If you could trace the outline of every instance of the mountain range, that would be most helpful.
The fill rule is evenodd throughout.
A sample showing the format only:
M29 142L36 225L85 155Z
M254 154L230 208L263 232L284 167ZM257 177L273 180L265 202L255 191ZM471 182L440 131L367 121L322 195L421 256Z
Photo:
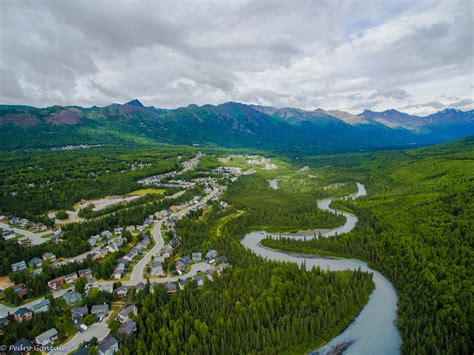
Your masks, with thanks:
M194 105L173 109L162 109L151 106L146 108L138 99L122 104L114 104L104 107L55 106L44 108L13 105L0 105L0 149L6 150L30 148L41 148L80 144L142 144L161 143L218 147L267 149L281 151L300 151L333 152L395 148L436 143L465 136L474 135L474 110L466 111L447 109L425 117L411 115L392 109L381 112L366 110L357 116L343 111L318 109L309 111L293 108L279 108L230 102L219 105Z

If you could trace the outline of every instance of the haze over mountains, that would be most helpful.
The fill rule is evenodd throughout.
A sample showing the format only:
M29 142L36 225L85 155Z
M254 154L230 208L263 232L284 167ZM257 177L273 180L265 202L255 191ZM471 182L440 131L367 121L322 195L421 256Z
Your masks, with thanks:
M230 102L219 105L191 105L174 109L162 109L154 107L146 107L137 98L125 104L114 104L104 107L72 107L54 106L46 108L36 108L28 106L0 105L0 149L42 148L74 144L103 144L158 143L245 148L331 152L392 148L435 143L474 134L474 111L463 111L455 109L446 109L425 117L410 115L392 109L381 112L367 110L357 115L341 111L318 109L309 112L295 108L280 108L252 105Z

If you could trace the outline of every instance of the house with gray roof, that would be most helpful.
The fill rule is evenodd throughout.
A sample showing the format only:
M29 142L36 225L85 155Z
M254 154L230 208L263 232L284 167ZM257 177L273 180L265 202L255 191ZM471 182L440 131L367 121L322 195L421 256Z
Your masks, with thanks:
M24 260L21 261L16 263L11 264L11 268L12 272L22 271L26 270L27 266Z
M113 336L112 335L108 335L107 337L102 340L99 344L98 351L99 355L111 355L117 352L118 352L119 348L118 340Z
M109 306L108 304L104 304L102 305L96 305L92 306L91 310L91 314L95 315L97 323L103 320L109 313Z
M38 257L34 257L28 261L28 265L31 267L36 268L38 268L42 266L42 259L41 259Z
M137 329L136 322L132 320L130 320L126 322L119 328L118 333L123 335L128 336L132 335Z
M49 310L50 302L48 299L44 299L39 302L31 306L30 307L31 311L36 314L39 313L46 312Z
M121 323L124 323L129 320L131 315L134 314L136 314L138 310L137 309L136 305L129 305L123 309L119 312L117 316L117 320Z
M40 345L45 346L52 344L58 337L58 331L54 328L52 328L37 336L35 339L36 344Z

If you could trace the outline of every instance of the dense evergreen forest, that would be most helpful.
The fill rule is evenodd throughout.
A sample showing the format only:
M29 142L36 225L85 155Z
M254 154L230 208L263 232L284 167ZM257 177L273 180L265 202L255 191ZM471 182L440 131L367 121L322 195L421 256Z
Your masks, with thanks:
M227 257L231 266L220 276L214 275L214 281L208 283L204 289L198 289L192 284L183 291L171 296L165 293L161 286L157 286L153 294L143 298L138 318L138 335L127 341L121 351L126 354L143 353L155 354L254 353L272 354L279 353L299 353L316 347L342 330L367 301L369 294L373 287L371 275L363 272L328 272L317 269L306 270L295 265L265 261L246 250L239 242L239 238L245 230L252 228L252 219L240 218L241 213L233 209L221 212L215 204L211 211L203 216L196 214L179 223L178 234L182 236L181 254L214 248ZM270 217L264 222L269 224L274 218Z
M309 253L331 252L363 259L390 278L399 293L399 317L398 324L403 340L402 352L406 354L471 354L474 349L474 306L473 302L474 256L474 139L467 139L462 141L435 147L403 151L383 152L364 155L307 158L306 163L318 166L330 179L360 181L367 185L369 196L355 201L337 201L332 205L352 211L360 218L355 230L344 236L326 239L306 241L280 240L265 240L264 245L274 248Z
M310 157L292 156L275 158L279 167L274 170L257 169L257 174L243 176L229 186L223 199L231 205L224 210L215 202L208 211L193 213L178 223L177 232L183 238L177 255L213 249L226 256L231 266L200 290L192 283L183 291L168 296L159 285L151 295L148 285L144 294L135 299L139 306L137 337L122 339L124 353L300 353L315 348L341 331L365 304L373 287L371 275L363 272L331 272L300 268L295 265L266 261L246 250L240 243L240 237L252 230L283 232L333 227L344 223L343 216L322 212L316 208L316 199L353 193L356 181L364 183L370 195L355 201L340 201L333 203L337 208L351 211L360 217L356 229L340 237L312 241L264 240L265 245L274 248L308 253L335 254L366 260L391 280L399 295L398 324L403 340L402 353L432 354L472 353L474 349L473 263L474 257L474 138L453 143L413 150ZM131 150L116 148L94 148L80 151L27 153L8 153L0 156L0 214L17 215L37 221L44 219L48 210L67 209L82 199L94 199L107 195L128 193L141 187L135 180L180 168L179 163L195 154L192 148L143 148ZM116 205L98 212L86 209L83 216L94 219L64 226L65 240L57 245L49 242L24 249L12 241L0 241L0 275L8 274L12 263L51 251L58 257L72 257L91 249L87 241L90 236L111 228L141 223L148 215L203 193L201 188L196 188L175 199L162 200L160 195L146 195L125 205ZM10 274L11 280L27 284L32 297L45 293L46 279L85 267L92 267L95 275L109 276L114 266L113 256L99 264L89 259L54 270L47 268L41 277L33 278L25 273ZM184 173L185 178L205 176L203 172L223 164L208 154L195 171ZM279 191L269 188L268 179L278 179ZM14 332L36 333L38 329L22 329L19 325ZM244 160L235 159L227 165L244 166ZM45 316L45 325L51 326L54 318ZM18 299L11 295L10 303L19 303Z
M44 220L45 215L49 210L72 209L73 205L83 199L87 200L117 194L124 194L142 187L136 180L152 175L180 169L179 165L180 161L188 159L196 153L190 148L153 148L131 149L106 147L67 151L50 151L11 153L4 153L0 158L0 214L21 216L36 221Z

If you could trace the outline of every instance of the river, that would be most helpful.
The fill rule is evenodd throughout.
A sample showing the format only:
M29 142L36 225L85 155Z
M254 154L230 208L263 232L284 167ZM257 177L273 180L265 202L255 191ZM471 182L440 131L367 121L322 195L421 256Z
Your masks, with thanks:
M368 302L350 325L339 335L332 339L322 347L310 353L315 354L328 354L335 350L338 345L347 344L344 354L398 354L402 341L395 324L398 298L393 286L382 274L368 267L367 263L354 259L311 257L294 254L290 254L263 247L260 242L270 234L264 231L247 233L241 243L258 255L268 259L285 262L289 261L301 264L305 263L308 270L315 266L331 271L354 270L359 269L373 273L373 280L375 284L375 289L371 294ZM346 220L344 225L322 233L322 237L328 237L351 231L355 226L358 220L356 216L347 212L332 209L328 206L335 199L326 199L317 201L318 208L332 212L336 212L345 216ZM356 198L366 195L365 187L358 183L358 192L345 198ZM287 236L296 239L303 239L303 235ZM270 235L275 238L279 238L279 235ZM313 237L306 236L306 240Z

